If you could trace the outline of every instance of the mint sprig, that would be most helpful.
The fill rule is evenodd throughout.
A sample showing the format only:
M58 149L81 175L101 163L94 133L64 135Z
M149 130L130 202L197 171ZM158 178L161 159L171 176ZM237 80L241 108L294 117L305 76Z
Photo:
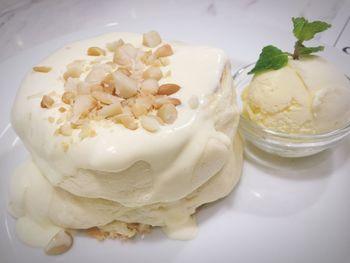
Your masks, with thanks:
M248 74L253 74L260 73L267 70L276 70L281 68L285 66L288 62L288 56L291 56L294 60L298 60L300 57L324 50L324 46L310 47L306 47L302 42L310 40L314 38L316 34L324 31L331 27L331 25L325 22L321 21L316 21L310 22L302 16L297 18L292 18L293 26L293 33L297 40L294 46L294 53L285 52L272 45L266 46L263 48L258 60L255 66Z
M271 69L276 70L284 66L288 63L288 54L282 51L276 47L275 47L271 45L264 47L255 66L249 73L249 74L254 73L258 73L266 70L270 70Z

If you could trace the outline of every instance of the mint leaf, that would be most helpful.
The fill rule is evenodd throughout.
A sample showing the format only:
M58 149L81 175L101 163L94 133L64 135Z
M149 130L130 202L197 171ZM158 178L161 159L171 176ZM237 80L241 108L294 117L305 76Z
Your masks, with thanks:
M276 47L270 45L264 47L255 66L248 74L259 73L268 70L272 69L275 70L279 69L286 65L288 62L288 54L282 51Z
M306 55L317 52L325 50L323 46L312 47L308 47L302 46L300 47L299 48L299 55Z
M325 22L319 21L315 21L310 23L308 20L303 17L299 17L297 18L292 18L293 23L294 27L293 32L295 36L298 40L302 42L303 41L311 40L317 33L322 32L326 30L331 27L331 25Z

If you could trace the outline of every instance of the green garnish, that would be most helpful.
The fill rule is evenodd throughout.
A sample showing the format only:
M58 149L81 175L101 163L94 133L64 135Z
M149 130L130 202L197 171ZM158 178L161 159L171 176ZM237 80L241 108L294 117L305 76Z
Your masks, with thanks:
M274 70L280 69L285 66L288 62L288 56L291 56L294 60L298 60L300 57L324 50L323 46L312 47L308 47L304 46L303 42L313 39L316 34L324 31L331 27L331 25L325 22L320 21L316 21L310 22L302 16L297 18L292 18L294 28L293 31L294 35L297 39L294 46L294 52L292 53L282 51L273 45L265 46L260 54L259 58L255 66L248 74L254 74L273 69Z
M255 66L249 73L249 74L262 72L263 71L271 69L276 70L283 67L284 66L288 63L288 54L273 46L274 45L270 45L264 47Z

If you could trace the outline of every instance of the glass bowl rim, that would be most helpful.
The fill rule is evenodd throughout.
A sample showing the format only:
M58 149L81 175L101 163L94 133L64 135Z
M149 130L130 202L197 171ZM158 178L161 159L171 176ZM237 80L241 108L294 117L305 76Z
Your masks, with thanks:
M315 139L313 140L325 139L331 137L335 137L339 135L343 135L350 131L350 121L344 126L327 132L317 133L304 134L294 133L289 133L278 131L268 128L259 125L248 119L241 114L240 117L240 122L245 125L250 129L259 130L266 134L276 137L285 138L296 140L310 140ZM236 87L235 82L240 75L249 68L255 64L255 61L237 70L233 75L233 80ZM350 81L349 77L345 75L349 80Z

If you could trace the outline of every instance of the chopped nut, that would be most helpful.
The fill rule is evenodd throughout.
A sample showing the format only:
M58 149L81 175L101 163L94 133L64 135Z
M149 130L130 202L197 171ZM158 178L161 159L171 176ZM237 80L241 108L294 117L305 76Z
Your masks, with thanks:
M96 227L91 227L93 228L90 228L86 230L87 234L91 236L100 241L101 241L105 240L108 236L108 233L103 231Z
M90 94L92 85L86 82L79 82L77 86L77 91L78 95L85 95Z
M101 102L105 104L109 104L116 103L120 101L120 99L115 96L112 95L108 93L101 91L93 91L91 94L96 100Z
M103 48L95 47L90 47L89 49L88 47L87 54L90 56L105 56L106 54L105 50L101 49Z
M116 48L121 46L124 45L124 41L122 39L118 39L120 40L111 43L107 43L106 45L107 49L111 52L113 52L117 49Z
M152 107L154 100L153 96L144 96L137 98L137 102L138 104L142 104L143 106L147 108L147 110L150 110Z
M103 92L104 92L104 88L99 84L94 84L90 86L90 91L91 93L96 91Z
M66 103L64 104L72 105L75 99L75 94L72 92L67 91L63 93L62 98L62 102Z
M144 224L138 223L127 223L127 227L130 229L134 229L138 232L137 233L141 234L148 233L151 231L151 225Z
M71 247L73 243L73 239L70 233L69 233L66 231L62 230L56 234L50 241L47 245L45 249L46 254L51 255L56 255L61 254L69 250Z
M136 95L137 91L137 82L134 80L125 75L119 71L117 71L113 73L115 83L116 91L117 95L124 98L128 98L133 96Z
M97 115L102 117L105 118L117 115L122 113L122 108L120 102L117 102L103 107L99 110L97 111Z
M125 45L121 46L116 48L114 53L113 62L114 62L120 65L125 66L130 65L132 60L128 53L128 50L125 48L124 47Z
M97 82L99 83L103 81L108 73L108 72L105 68L99 67L95 67L97 68L92 69L87 76L86 75L85 81L90 82Z
M150 132L155 132L159 130L159 123L155 117L153 116L140 116L140 122L142 127L146 130Z
M131 110L134 116L137 118L143 115L146 115L148 113L148 109L147 108L143 103L137 102L132 105Z
M141 88L140 86L141 91L145 94L151 94L153 95L157 94L159 85L158 86L158 81L154 79L145 79L141 84Z
M63 107L60 107L58 110L62 113L66 111L67 109Z
M170 103L168 103L163 105L158 109L157 116L161 118L165 123L170 124L174 122L176 120L177 116L177 111L174 105Z
M47 73L51 71L52 69L51 67L43 66L35 66L37 67L33 67L33 71L43 73Z
M151 65L155 62L156 58L154 54L152 54L152 51L146 51L140 58L140 59L143 63L147 65Z
M165 57L160 57L159 60L161 62L162 66L167 66L171 63L170 62L169 58Z
M161 39L159 33L155 31L151 31L147 33L144 33L143 36L143 45L147 47L154 47L160 44L161 43Z
M40 104L42 108L51 108L54 103L54 101L50 96L46 95L44 95L41 101L41 104Z
M71 77L72 78L79 78L82 73L83 73L84 69L84 61L78 60L67 65L67 71L64 73L63 78L66 80Z
M160 80L162 77L162 71L157 67L151 66L146 69L146 70L143 74L143 78L146 79L153 79Z
M169 102L173 104L175 106L181 105L181 101L179 99L175 98L169 98Z
M70 124L66 123L65 124L59 127L59 134L63 135L64 136L70 136L72 133L72 128Z
M78 97L77 95L75 102L73 106L73 114L71 119L72 123L76 123L82 115L86 115L90 110L96 106L96 101L89 95L79 95Z
M125 127L132 130L136 130L138 127L138 125L135 118L130 114L120 114L122 115L118 115L113 118L114 121L121 124Z
M79 134L79 136L81 139L82 140L89 137L95 137L96 135L96 131L93 129L88 125L83 125Z
M113 75L110 73L106 75L106 76L101 83L102 86L104 91L110 94L114 95L115 93L115 87Z
M165 57L172 55L173 55L173 51L170 45L168 44L166 44L162 46L157 49L154 54L155 54L156 58Z
M117 72L118 71L122 73L127 76L130 76L131 74L131 73L128 69L124 68L118 68Z
M73 78L69 77L65 83L64 89L66 90L64 91L69 91L75 93L76 93L78 84L79 84L80 80L77 78Z
M170 95L175 93L180 90L180 86L176 84L164 84L160 86L158 90L158 94L161 95Z
M153 102L153 106L155 109L159 109L163 104L169 103L169 97L165 95L158 95L154 97Z
M49 123L54 123L55 120L54 117L51 116L49 117L48 118Z

